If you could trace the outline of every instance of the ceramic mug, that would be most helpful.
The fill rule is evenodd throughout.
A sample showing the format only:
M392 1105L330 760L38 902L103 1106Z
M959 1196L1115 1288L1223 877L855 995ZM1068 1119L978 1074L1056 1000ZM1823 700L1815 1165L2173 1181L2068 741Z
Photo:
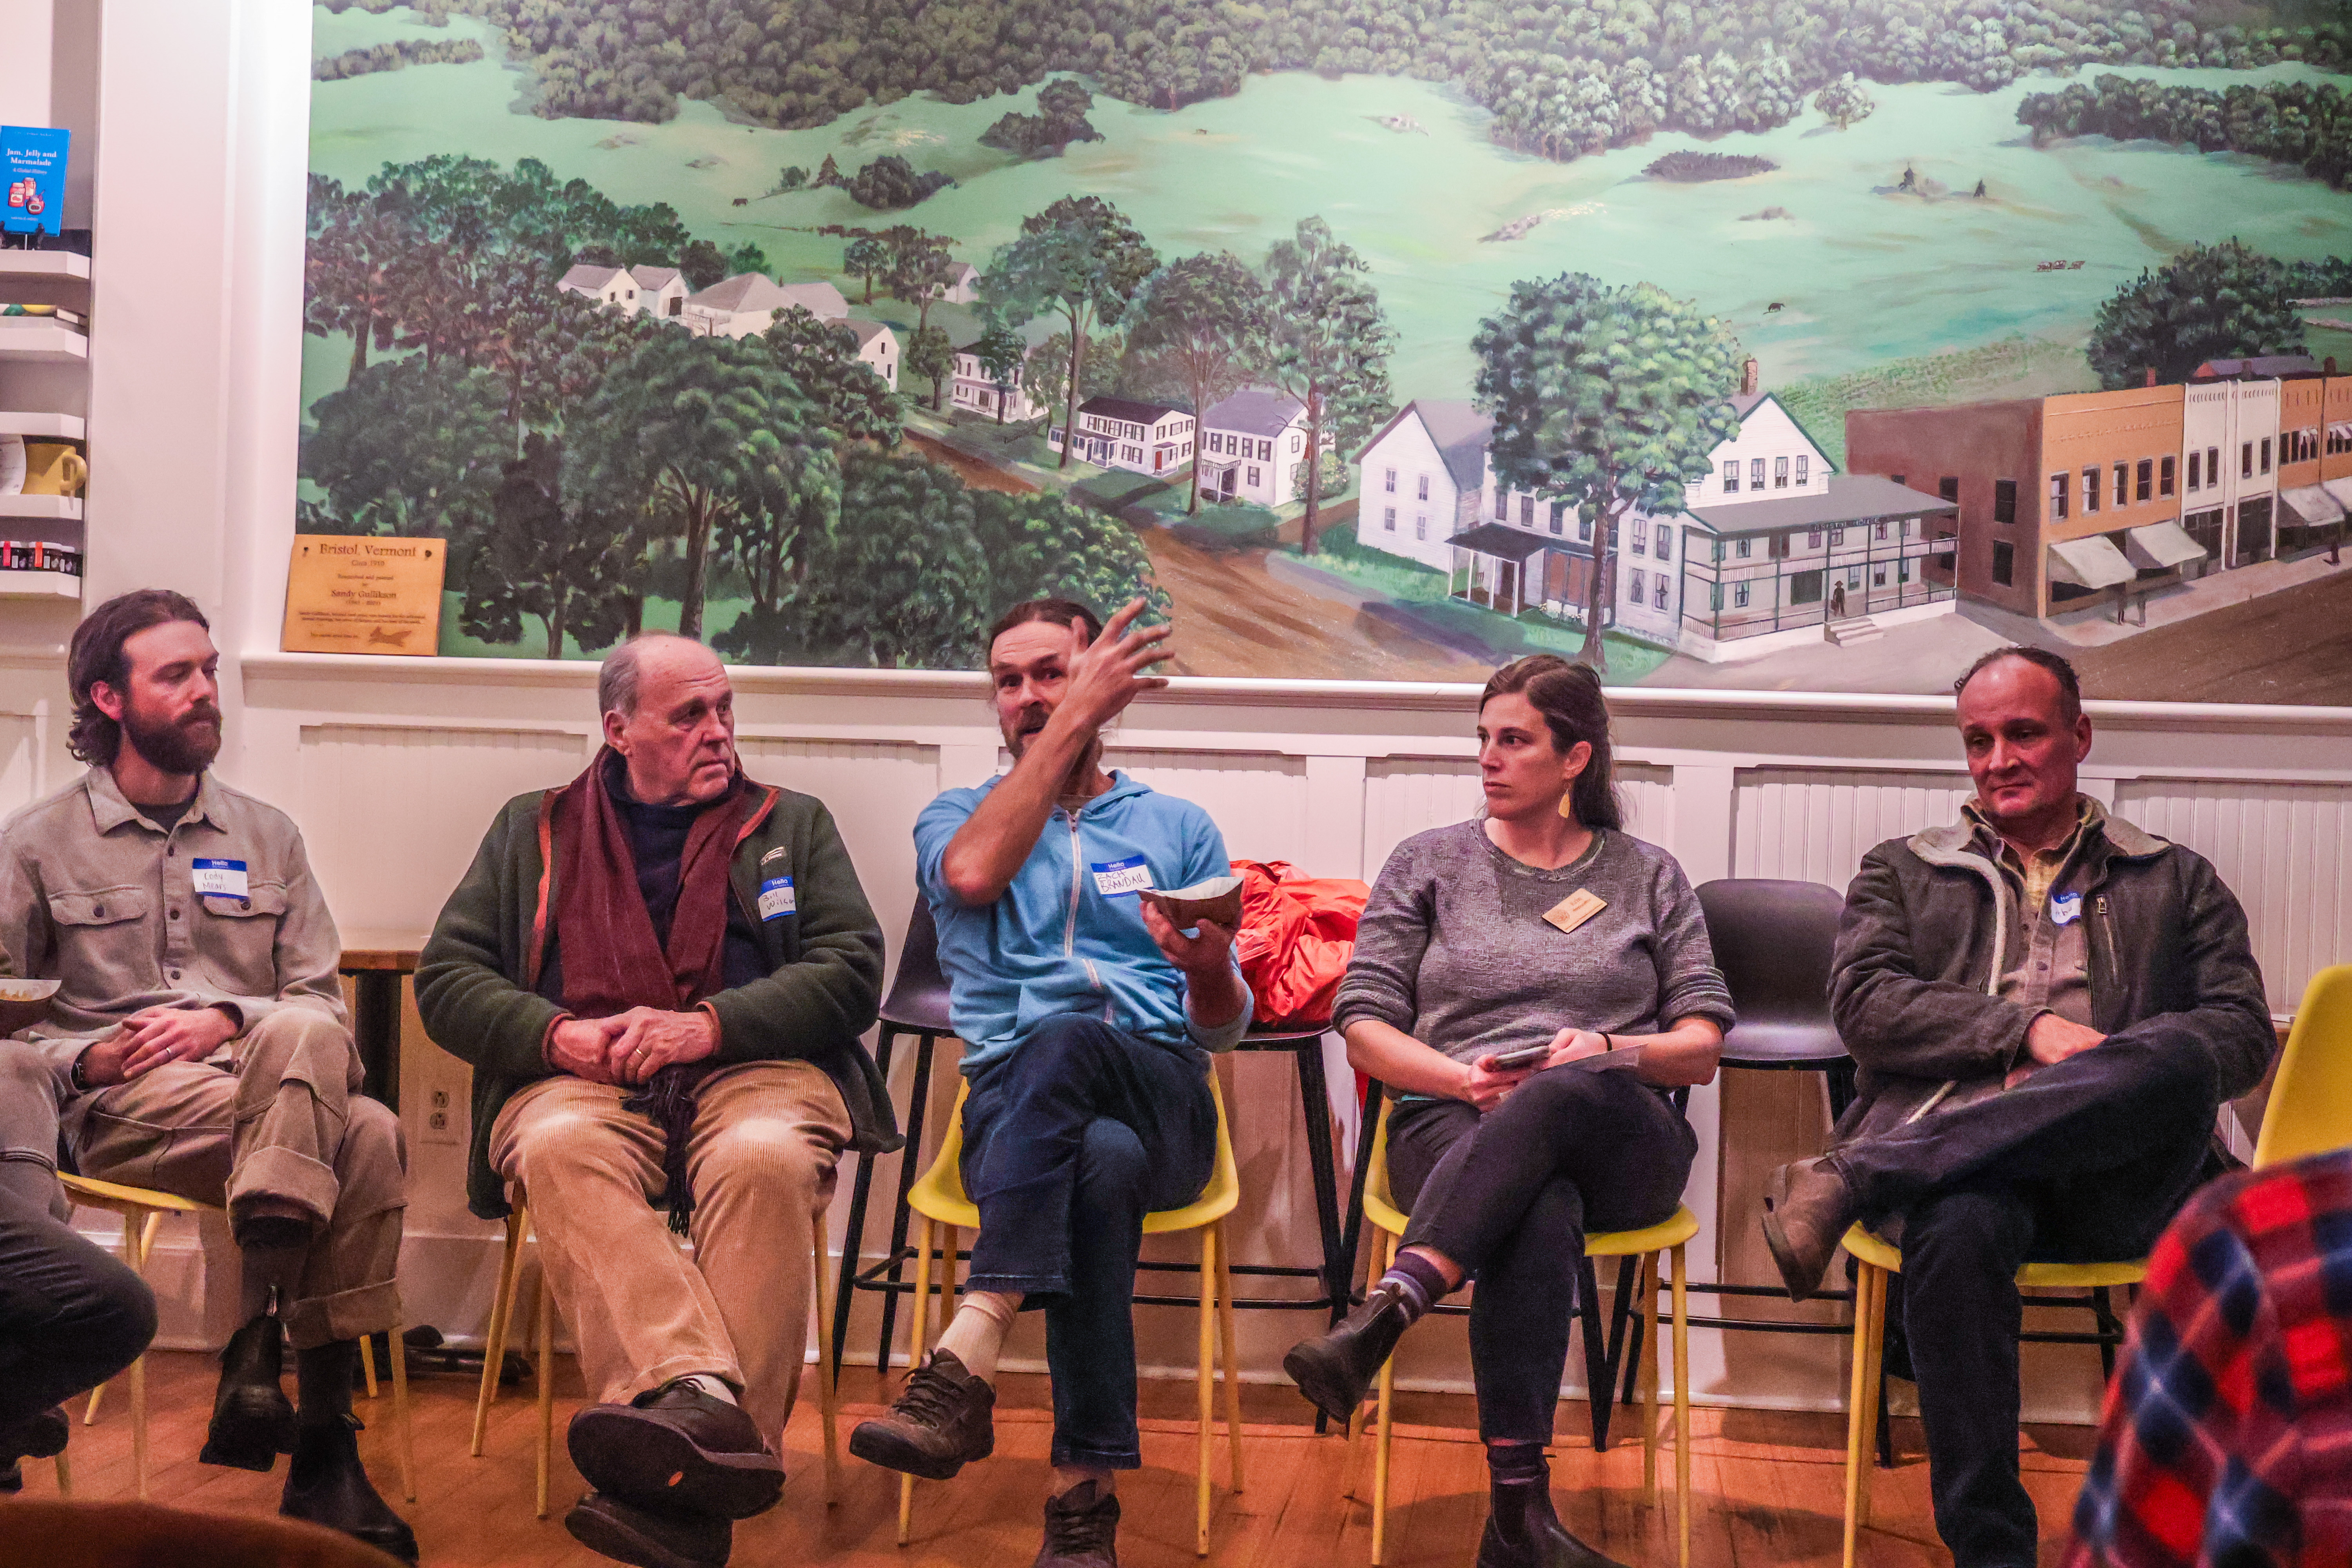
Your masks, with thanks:
M21 492L29 495L78 496L89 473L86 460L70 445L50 442L26 442L26 468Z

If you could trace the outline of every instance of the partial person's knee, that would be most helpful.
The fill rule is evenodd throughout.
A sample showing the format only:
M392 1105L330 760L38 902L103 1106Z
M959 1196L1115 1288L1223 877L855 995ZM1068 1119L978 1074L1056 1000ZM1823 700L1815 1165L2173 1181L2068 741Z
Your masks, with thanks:
M110 1257L106 1260L111 1268L86 1329L94 1342L105 1346L118 1371L144 1352L158 1331L158 1309L152 1290L136 1273Z
M320 1086L346 1083L356 1055L351 1031L340 1021L315 1008L289 1005L277 1007L246 1031L241 1057L246 1071L260 1068Z
M407 1168L404 1128L397 1114L378 1101L355 1097L347 1107L344 1137L346 1171L377 1171L404 1178Z
M20 1041L0 1040L0 1102L21 1104L38 1097L54 1099L57 1075L47 1061L36 1047Z
M616 1138L609 1127L592 1116L563 1110L535 1111L513 1132L501 1174L536 1190L603 1175L614 1168L616 1157Z
M793 1206L793 1213L814 1209L821 1189L833 1171L837 1156L831 1144L802 1123L785 1119L756 1116L740 1119L723 1126L709 1139L699 1163L697 1184L710 1191L737 1184L755 1190L765 1199Z
M2134 1059L2134 1077L2146 1086L2176 1100L2202 1121L2219 1098L2218 1071L2211 1051L2185 1026L2168 1023L2132 1031L2111 1038L2107 1046L2123 1049Z
M1139 1139L1130 1128L1117 1121L1099 1119L1090 1122L1082 1137L1077 1172L1080 1200L1116 1201L1142 1190L1150 1175L1150 1160Z
M1034 1081L1054 1081L1079 1073L1098 1056L1112 1031L1098 1019L1070 1014L1059 1014L1043 1020L1024 1041L1014 1059Z

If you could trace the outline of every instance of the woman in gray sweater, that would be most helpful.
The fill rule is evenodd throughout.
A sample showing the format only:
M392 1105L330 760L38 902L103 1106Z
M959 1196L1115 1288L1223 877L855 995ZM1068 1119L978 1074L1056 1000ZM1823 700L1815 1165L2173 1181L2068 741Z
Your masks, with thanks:
M1387 1129L1390 1184L1412 1220L1395 1265L1338 1328L1293 1348L1284 1366L1309 1400L1339 1422L1355 1411L1401 1335L1436 1301L1475 1277L1469 1341L1494 1496L1478 1568L1601 1568L1611 1562L1567 1531L1551 1507L1545 1455L1565 1365L1585 1231L1639 1227L1669 1218L1680 1201L1696 1143L1670 1091L1711 1081L1732 1010L1694 893L1670 855L1622 832L1601 685L1591 668L1539 654L1497 670L1482 694L1477 731L1486 809L1481 818L1417 835L1396 848L1374 886L1334 1012L1353 1064L1398 1095Z

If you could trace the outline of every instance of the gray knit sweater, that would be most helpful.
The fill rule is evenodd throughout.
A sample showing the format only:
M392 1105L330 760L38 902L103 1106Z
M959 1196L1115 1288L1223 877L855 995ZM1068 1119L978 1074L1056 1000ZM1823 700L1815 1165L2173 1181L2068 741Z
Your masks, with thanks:
M1502 853L1474 820L1418 834L1396 847L1371 890L1349 966L1334 1005L1336 1028L1370 1019L1385 1022L1459 1061L1547 1041L1564 1026L1616 1034L1661 1033L1683 1018L1699 1016L1728 1028L1734 1017L1729 994L1715 963L1699 902L1672 856L1621 831L1600 829L1585 855L1556 871L1533 868ZM1580 889L1605 900L1605 905L1569 933L1559 931L1542 916Z

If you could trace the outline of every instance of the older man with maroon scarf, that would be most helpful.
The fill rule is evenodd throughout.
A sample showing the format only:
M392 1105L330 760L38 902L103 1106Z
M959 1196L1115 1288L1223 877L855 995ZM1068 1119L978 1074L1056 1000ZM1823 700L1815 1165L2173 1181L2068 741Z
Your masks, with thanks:
M605 746L570 785L509 802L442 913L416 978L419 1009L433 1037L475 1065L470 1205L488 1218L527 1201L550 1286L575 1333L593 1404L572 1421L569 1449L593 1489L565 1519L572 1534L605 1555L648 1568L719 1568L731 1550L731 1521L772 1506L784 1480L777 1453L803 1365L814 1238L841 1150L898 1147L887 1097L858 1038L875 1017L882 940L844 844L819 801L746 779L733 747L732 689L720 661L698 642L658 634L631 639L605 660L598 686ZM682 1257L670 1230L692 1236L694 1258Z

